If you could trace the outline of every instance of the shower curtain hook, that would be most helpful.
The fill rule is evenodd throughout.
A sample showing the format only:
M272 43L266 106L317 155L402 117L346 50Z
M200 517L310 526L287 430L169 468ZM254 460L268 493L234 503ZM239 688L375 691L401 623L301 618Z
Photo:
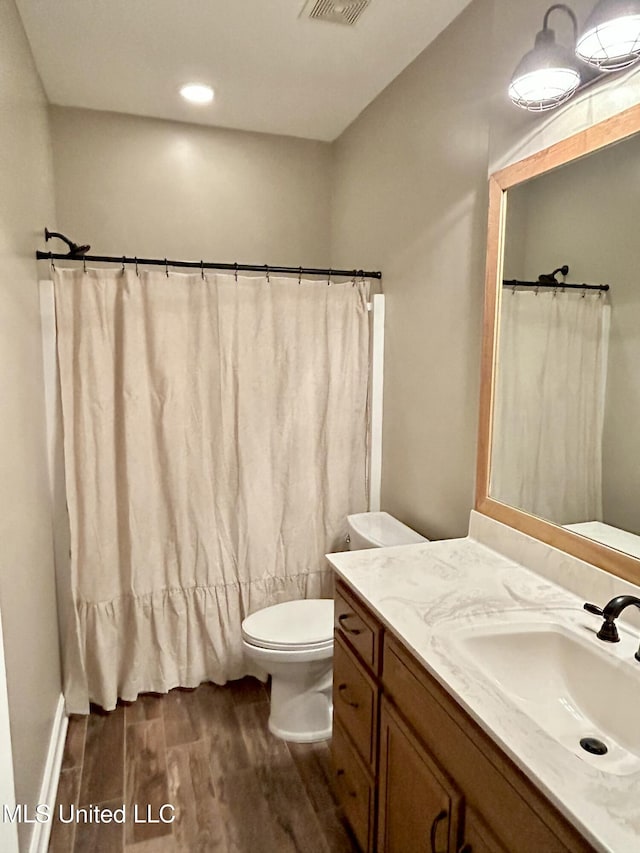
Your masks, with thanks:
M86 266L86 260L83 256L83 272L85 275L87 271Z
M327 283L327 286L331 286L332 282L332 270L330 267L329 271Z
M168 263L166 256L164 260L165 264L165 267L166 277L169 278L169 274Z
M539 286L537 285L535 289L535 295L537 296L539 293Z
M201 271L201 277L204 282L205 279L204 268L203 264L203 260L201 259L200 263Z
M298 283L299 287L301 285L302 273L302 266L300 266L299 269Z
M56 269L52 253L49 253L50 257L50 260L51 270L55 272Z
M355 287L356 284L357 270L354 269L353 271L352 280L352 287Z
M236 261L234 264L234 274L236 285L238 281L238 264Z
M125 256L122 256L122 266L121 273L124 277L125 271Z
M269 267L266 263L265 266L266 278L268 285L270 282L270 276Z
M581 298L585 299L586 293L587 291L585 286L583 286L583 291L582 296Z
M135 257L135 273L137 277L139 277L138 260L136 255Z

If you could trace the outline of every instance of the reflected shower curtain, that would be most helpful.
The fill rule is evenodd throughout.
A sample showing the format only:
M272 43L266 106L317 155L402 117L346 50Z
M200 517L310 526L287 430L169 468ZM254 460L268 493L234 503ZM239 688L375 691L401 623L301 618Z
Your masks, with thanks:
M331 595L330 577L323 553L344 548L347 513L366 510L366 458L368 363L367 282L328 285L298 279L191 275L103 270L56 270L54 284L64 437L65 470L71 533L71 579L73 612L65 645L65 693L68 712L87 713L89 700L111 710L119 697L131 701L142 691L164 692L177 685L192 687L206 679L219 683L251 673L241 653L241 620L250 612L284 600Z
M504 289L502 293L494 416L490 494L497 500L559 524L602 519L602 442L610 309L606 298L599 292L563 292Z

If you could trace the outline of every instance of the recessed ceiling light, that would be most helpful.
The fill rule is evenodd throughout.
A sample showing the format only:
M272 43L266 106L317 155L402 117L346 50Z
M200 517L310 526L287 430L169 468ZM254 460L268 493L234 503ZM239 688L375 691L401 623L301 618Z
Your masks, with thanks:
M181 96L190 102L196 104L206 104L211 103L214 97L214 91L210 86L203 84L191 83L183 86L180 90Z

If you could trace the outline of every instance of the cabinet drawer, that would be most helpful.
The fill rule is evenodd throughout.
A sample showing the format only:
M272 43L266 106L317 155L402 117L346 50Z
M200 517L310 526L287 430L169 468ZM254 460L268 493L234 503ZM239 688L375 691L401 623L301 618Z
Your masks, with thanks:
M333 699L334 715L348 732L352 741L367 764L372 766L375 756L375 734L377 730L378 689L370 677L342 641L339 635L335 637L333 667Z
M435 760L455 779L471 809L481 815L495 838L510 853L581 853L594 850L579 833L571 827L521 772L455 702L449 695L398 642L385 640L383 670L383 689L424 743Z
M381 628L373 616L355 598L342 583L337 581L335 595L334 626L344 640L352 647L375 674L379 672Z
M372 848L374 805L374 792L373 785L367 773L350 744L346 735L339 725L334 725L331 747L335 787L337 795L354 834L364 852Z

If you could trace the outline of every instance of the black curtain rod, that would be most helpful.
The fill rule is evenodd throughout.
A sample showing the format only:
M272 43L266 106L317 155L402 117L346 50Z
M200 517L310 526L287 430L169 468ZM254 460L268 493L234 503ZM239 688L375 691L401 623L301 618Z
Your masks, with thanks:
M351 270L263 265L219 263L196 261L180 261L165 259L158 259L93 255L71 256L67 254L47 252L36 250L36 256L37 260L57 260L123 264L132 264L138 266L157 266L200 269L214 269L235 272L247 272L278 273L296 275L312 275L332 277L363 278L382 279L381 271Z
M610 287L608 284L600 285L576 284L568 284L560 282L555 283L551 282L535 282L512 280L503 280L503 286L522 287L550 288L559 289L575 289L586 290L609 291Z

